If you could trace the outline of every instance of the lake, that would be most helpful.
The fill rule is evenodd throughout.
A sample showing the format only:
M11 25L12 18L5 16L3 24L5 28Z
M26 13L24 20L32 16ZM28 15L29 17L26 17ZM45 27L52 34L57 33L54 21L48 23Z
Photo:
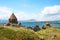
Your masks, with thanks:
M38 25L39 26L44 26L42 25L46 26L46 24L45 23L35 22L22 22L22 26L32 26L30 27ZM60 28L60 24L50 24L51 26Z
M42 25L46 26L46 24L45 23L35 22L21 22L22 26L28 26L26 27L30 26L30 27L38 25L39 26L44 26ZM51 26L60 28L60 24L51 24ZM8 22L6 21L2 22L4 21L0 22L0 24L6 24Z

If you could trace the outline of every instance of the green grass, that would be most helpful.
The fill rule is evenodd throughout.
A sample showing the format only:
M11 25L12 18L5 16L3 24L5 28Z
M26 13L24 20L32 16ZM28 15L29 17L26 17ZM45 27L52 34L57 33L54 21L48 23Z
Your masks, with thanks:
M0 40L39 40L39 38L34 32L30 30L22 29L18 28L18 31L17 28L12 28L14 27L8 28L9 27L5 28L2 28L1 26L0 31ZM16 32L16 30L17 30L17 31Z
M53 38L51 38L55 33L56 37L54 40L60 40L60 29L58 28L56 28L52 27L40 30L36 32L35 32L32 30L21 27L17 28L18 27L7 27L3 28L5 27L0 27L0 40L40 40L39 36L40 38L42 35L44 39L47 40L51 40Z
M60 40L60 29L51 27L52 28L43 29L39 31L35 32L40 36L43 36L45 40L51 40L53 35L56 35L56 39L54 40Z

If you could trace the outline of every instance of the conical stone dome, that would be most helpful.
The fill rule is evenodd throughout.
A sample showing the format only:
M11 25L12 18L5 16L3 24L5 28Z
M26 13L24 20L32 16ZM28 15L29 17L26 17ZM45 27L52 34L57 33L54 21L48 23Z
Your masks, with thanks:
M15 15L14 14L13 12L9 19L17 19Z
M51 27L50 22L46 22L46 28L47 28Z
M16 23L14 24L18 23L16 16L15 16L13 12L9 19L9 23Z
M46 22L46 24L50 24L50 22Z

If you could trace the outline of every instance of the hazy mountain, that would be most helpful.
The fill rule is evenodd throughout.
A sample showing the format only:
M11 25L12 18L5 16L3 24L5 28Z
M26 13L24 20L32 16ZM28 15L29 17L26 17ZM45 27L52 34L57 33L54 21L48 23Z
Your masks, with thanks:
M35 19L31 19L29 20L20 20L18 21L25 22L36 22L36 20Z
M20 20L17 22L40 22L44 23L48 21L37 21L35 19L31 19L29 20ZM0 24L3 23L8 23L8 20L0 20ZM50 21L48 22L54 23L52 22L56 23L56 22L60 23L60 20L56 20L54 21Z
M8 20L0 20L0 24L3 24L8 23Z

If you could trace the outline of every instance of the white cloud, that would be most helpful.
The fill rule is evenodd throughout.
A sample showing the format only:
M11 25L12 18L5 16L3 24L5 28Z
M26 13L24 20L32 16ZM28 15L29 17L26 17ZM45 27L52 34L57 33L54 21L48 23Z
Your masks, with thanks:
M12 9L10 8L4 7L0 7L0 12L7 13L11 12Z
M9 15L11 14L12 10L11 8L4 7L0 7L0 19L8 19Z
M38 15L41 16L37 19L44 21L48 20L46 21L53 20L60 20L60 5L55 5L53 6L49 6L44 8L41 12L42 13Z
M31 13L31 14L20 11L16 11L13 13L17 16L18 20L28 20L32 18L36 18L36 15L33 13ZM14 9L5 7L0 7L0 19L8 19L12 13L12 10Z
M20 12L15 12L16 16L17 16L18 20L24 20L35 19L36 18L36 14L32 13L31 14L23 12L18 11Z
M41 12L43 13L47 13L52 14L52 13L56 14L54 13L59 13L60 9L60 5L54 5L56 6L51 6L45 7L43 11Z
M18 20L23 20L36 19L38 21L43 21L56 20L60 20L60 5L55 5L53 6L49 6L44 8L41 12L36 14L34 13L28 14L30 13L26 13L22 11L16 11L13 13L17 16ZM11 14L13 9L11 8L4 7L0 7L0 19L8 19L9 18Z

